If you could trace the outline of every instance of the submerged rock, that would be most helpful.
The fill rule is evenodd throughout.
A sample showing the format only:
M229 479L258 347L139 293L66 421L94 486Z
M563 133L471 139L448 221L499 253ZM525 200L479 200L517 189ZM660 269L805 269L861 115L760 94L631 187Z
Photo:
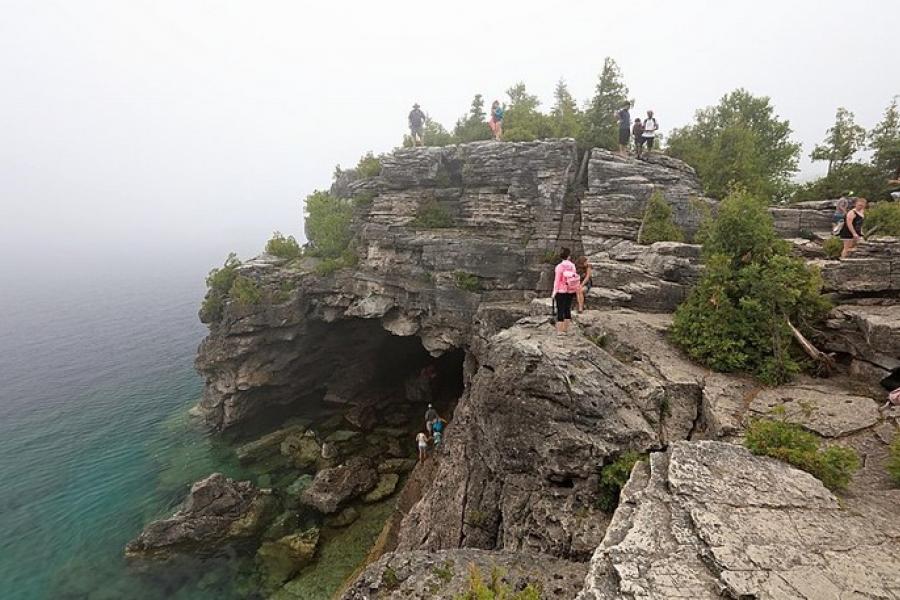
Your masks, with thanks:
M336 515L330 517L326 520L326 524L331 527L340 528L348 526L357 520L360 515L358 511L351 506L344 509Z
M593 556L589 574L579 600L619 600L623 598L688 598L699 600L725 597L818 600L829 598L895 598L900 585L896 564L900 564L900 526L885 517L874 522L870 516L842 509L837 499L814 477L773 459L757 457L741 447L721 442L675 442L668 453L651 454L651 460L638 463L622 493L620 503L602 543Z
M375 487L363 497L363 501L369 503L377 502L393 494L399 481L399 474L388 473L381 475Z
M237 448L236 455L241 462L252 462L261 460L273 455L278 454L282 443L288 436L297 435L302 435L306 428L305 424L296 424L270 433L256 440L247 443Z
M303 504L314 508L324 514L330 514L336 512L342 503L366 493L373 489L378 481L378 473L369 461L361 457L354 457L345 463L336 467L325 469L317 473L311 485L301 493L300 499Z
M303 567L313 560L319 540L319 530L314 527L305 531L287 535L275 541L264 542L257 551L256 559L263 573L264 585L267 589L276 588L295 575Z
M307 431L303 433L294 433L285 437L280 445L281 454L288 458L294 466L300 469L308 469L315 466L321 454L321 449L316 437L315 431Z
M275 500L267 490L259 490L247 481L236 482L218 472L193 484L189 495L177 512L170 517L150 523L137 538L126 544L125 555L131 557L165 557L178 552L213 548L233 540L250 537L259 534L272 515Z

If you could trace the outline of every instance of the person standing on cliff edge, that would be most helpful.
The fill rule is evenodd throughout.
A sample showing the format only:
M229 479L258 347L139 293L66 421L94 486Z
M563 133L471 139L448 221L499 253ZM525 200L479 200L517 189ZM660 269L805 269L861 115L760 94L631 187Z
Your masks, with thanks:
M567 333L572 319L572 303L581 287L581 281L574 263L569 260L570 254L569 248L562 247L559 254L561 261L555 268L555 272L552 296L551 296L556 308L556 325L557 333L562 335Z
M643 130L642 137L648 154L652 152L656 135L658 128L658 123L654 116L654 112L651 110L647 110L647 117L643 123Z
M618 121L618 132L619 154L626 157L631 133L630 102L626 102L615 115Z
M420 108L419 104L415 103L408 117L410 131L410 135L413 147L420 146L418 145L424 146L424 125L426 121L426 116Z

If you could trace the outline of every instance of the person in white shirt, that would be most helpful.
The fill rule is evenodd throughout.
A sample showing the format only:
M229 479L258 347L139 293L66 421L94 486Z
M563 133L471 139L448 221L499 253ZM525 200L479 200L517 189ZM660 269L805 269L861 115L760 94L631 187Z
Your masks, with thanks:
M644 121L643 126L643 131L642 136L648 153L652 151L654 142L658 128L658 124L654 116L654 112L651 110L647 110L647 117Z
M418 455L419 461L424 461L427 459L428 437L426 433L420 431L417 435L416 438L418 449Z

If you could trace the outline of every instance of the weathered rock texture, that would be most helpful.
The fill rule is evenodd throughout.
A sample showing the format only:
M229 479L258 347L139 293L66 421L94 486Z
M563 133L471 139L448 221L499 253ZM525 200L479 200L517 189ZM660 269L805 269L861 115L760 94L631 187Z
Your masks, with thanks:
M587 565L558 559L549 556L524 553L490 552L471 548L437 552L399 552L386 555L368 567L342 596L342 600L449 600L459 597L470 589L470 576L472 567L477 569L483 581L489 584L495 568L502 574L502 585L516 592L530 585L541 590L541 598L548 599L569 600L575 596L582 587Z
M254 536L261 532L271 514L273 499L267 491L257 489L249 481L237 482L219 473L215 473L193 484L188 497L177 512L168 518L150 523L135 540L128 543L125 550L127 556L165 557L175 552L198 550L208 550L231 541Z
M652 454L649 463L639 463L622 493L621 503L593 560L580 600L665 599L765 598L819 600L846 598L897 598L900 594L900 528L896 522L842 509L837 499L813 477L772 459L755 457L744 449L724 442L676 442L667 453Z
M465 345L472 333L473 317L483 304L523 303L550 290L553 255L563 243L580 253L583 247L597 263L593 303L671 311L697 276L698 247L678 244L658 244L648 249L632 242L650 192L660 189L673 207L676 220L690 233L703 212L695 209L700 188L693 170L680 162L658 154L640 162L595 149L590 162L588 188L581 199L572 183L577 167L575 143L570 140L521 143L481 142L448 147L398 150L382 159L383 170L378 177L336 184L335 192L356 198L352 248L358 258L358 265L323 278L315 274L313 258L290 264L266 255L242 265L240 272L260 284L264 300L252 307L228 301L221 321L210 324L210 334L200 347L196 365L206 382L198 411L213 428L228 428L275 404L333 402L379 405L377 374L381 365L372 356L407 357L423 349L434 356ZM451 217L452 227L434 229L419 225L416 219L422 207L438 205Z

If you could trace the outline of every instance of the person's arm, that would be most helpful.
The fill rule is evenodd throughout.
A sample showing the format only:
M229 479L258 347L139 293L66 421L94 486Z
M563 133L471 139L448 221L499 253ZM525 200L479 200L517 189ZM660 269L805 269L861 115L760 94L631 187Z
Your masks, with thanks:
M591 278L592 272L592 267L588 264L585 271L585 276L582 282L581 283L582 286L585 286L590 278Z
M852 209L846 213L845 222L854 239L858 239L860 236L856 231L853 225L853 221L856 214L855 209Z
M557 284L559 280L561 272L557 265L554 271L554 279L552 291L551 298L555 298L557 293L557 289L558 285Z

